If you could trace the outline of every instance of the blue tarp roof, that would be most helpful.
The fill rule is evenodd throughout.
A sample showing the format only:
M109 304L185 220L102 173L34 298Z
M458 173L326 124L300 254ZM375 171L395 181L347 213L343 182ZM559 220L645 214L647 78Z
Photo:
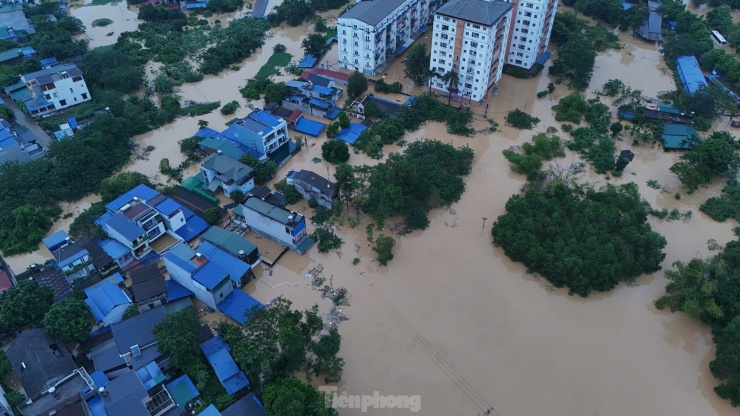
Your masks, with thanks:
M108 211L114 212L124 205L132 201L135 196L147 201L160 194L157 191L143 184L136 187L130 191L125 193L117 198L105 206Z
M334 91L330 88L324 87L320 85L314 85L313 87L313 91L318 93L321 95L332 95Z
M623 10L627 10L634 6L633 4L623 2L622 4Z
M113 259L117 259L121 257L130 252L130 250L124 245L116 240L108 238L101 241L100 244L101 248Z
M167 198L164 200L155 207L159 212L169 217L179 209L182 209L182 206L171 198Z
M199 269L192 275L193 280L206 287L209 291L214 289L222 280L228 276L228 272L214 262L209 260Z
M694 56L684 56L677 58L677 72L686 92L693 95L699 89L706 86L707 84L703 74L699 66L698 62Z
M322 109L327 109L329 108L331 104L325 101L318 99L314 98L310 98L309 103Z
M222 136L220 135L222 134L215 130L208 127L204 127L197 132L196 131L195 136L203 138L208 138L216 136Z
M549 51L545 51L536 62L537 64L544 65L547 61L550 56L550 52Z
M341 110L339 107L335 107L324 116L327 118L333 120L338 116L341 111Z
M258 301L252 297L240 290L235 290L219 305L219 309L225 314L240 324L246 323L247 319L244 314L255 306L257 306L260 310L264 306Z
M301 68L311 68L315 66L318 60L318 58L313 56L314 55L307 55L299 62L298 67Z
M311 136L316 137L320 134L322 130L326 128L326 124L321 123L308 119L304 117L299 117L295 124L293 129L301 133L307 134Z
M129 241L134 241L146 232L137 224L120 213L118 213L111 216L105 223L112 229L120 234Z
M122 289L117 285L123 281L120 273L116 273L85 289L84 291L87 296L86 303L90 308L92 316L100 323L117 306L131 304L130 300Z
M183 286L179 283L173 280L167 279L165 282L167 289L167 297L166 299L168 303L173 301L187 297L193 295L193 292Z
M68 125L69 123L70 128L74 129L78 127L79 124L78 123L77 119L74 117L70 117L67 119Z
M165 385L166 388L179 408L184 410L187 403L200 396L199 392L187 374L186 374Z
M87 404L90 409L92 416L110 416L106 410L101 396L97 395L88 400L87 399Z
M230 350L228 346L221 335L219 335L201 344L201 348L208 360L222 385L226 389L227 393L231 395L249 386L249 383L245 375L238 367L230 354Z
M237 282L250 270L250 266L245 262L216 246L208 241L202 241L197 250L209 259L209 262L213 262L228 273L232 281Z
M361 133L368 128L361 124L360 123L350 122L350 126L348 128L342 129L339 133L335 138L336 139L342 140L350 144L352 144L357 140Z
M61 230L47 237L42 240L45 246L51 251L57 248L62 245L67 243L68 234L63 230Z

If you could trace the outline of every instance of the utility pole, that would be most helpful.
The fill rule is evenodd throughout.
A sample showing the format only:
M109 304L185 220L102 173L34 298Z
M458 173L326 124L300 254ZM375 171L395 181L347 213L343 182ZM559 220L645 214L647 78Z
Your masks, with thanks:
M483 222L482 225L482 231L485 227L485 223L487 219L487 217L482 217Z
M489 106L489 105L487 102L486 105L484 117L487 118L487 114Z

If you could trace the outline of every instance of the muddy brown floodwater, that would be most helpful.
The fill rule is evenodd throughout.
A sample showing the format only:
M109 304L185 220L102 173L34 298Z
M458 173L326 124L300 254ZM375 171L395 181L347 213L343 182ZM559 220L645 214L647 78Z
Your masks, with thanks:
M427 137L474 148L476 156L471 175L465 179L467 192L451 208L432 211L430 229L396 238L395 258L387 268L377 265L364 233L367 217L353 230L347 221L336 230L345 242L340 251L321 255L314 246L304 257L288 252L272 270L258 268L257 278L243 289L265 303L283 294L301 309L319 303L324 314L331 304L310 287L306 274L310 268L321 263L326 281L349 290L349 305L342 308L349 320L339 326L343 340L340 354L347 362L339 389L353 395L421 395L421 415L476 415L493 405L497 415L728 415L737 413L713 392L716 381L707 370L714 353L709 329L681 314L655 310L653 301L664 292L666 281L662 272L640 277L634 284L583 299L552 288L546 281L527 274L522 264L514 263L491 244L490 226L503 213L506 200L524 184L524 178L511 172L501 150L529 141L533 134L557 125L550 107L569 91L560 85L552 98L535 99L536 92L544 89L550 80L545 71L537 79L522 80L504 76L497 94L489 99L488 116L503 125L505 113L518 107L542 119L535 131L521 132L505 127L497 133L466 138L447 135L445 125L429 123L405 138L409 141ZM731 230L737 223L715 223L697 209L706 198L719 193L719 182L688 197L668 169L680 155L649 146L632 146L628 140L617 142L620 149L631 148L637 155L616 183L636 182L645 199L657 208L693 210L691 220L668 222L651 218L650 223L668 239L664 269L675 261L708 255L707 240L714 239L722 245L733 239ZM671 77L660 72L665 67L655 47L628 36L619 35L626 49L598 55L591 94L608 79L617 78L650 96L674 88ZM200 83L182 86L179 93L183 98L198 101L239 101L243 107L235 116L242 116L249 110L237 91L266 61L276 43L284 43L297 60L300 56L300 40L308 32L306 27L276 29L261 51L241 64L239 70L208 77ZM159 181L158 161L166 156L174 166L182 160L176 141L194 134L199 118L220 130L228 119L216 111L202 117L182 117L170 125L136 138L141 148L155 146L149 155L135 160L124 169L142 172ZM278 179L289 169L307 168L324 175L328 165L312 161L320 155L321 137L297 155L282 169ZM407 89L412 86L403 76L400 58L386 72L391 83L399 79ZM484 106L476 106L475 130L485 129ZM388 415L407 414L399 409L370 409L369 414ZM373 163L363 155L351 154L350 164ZM666 192L647 188L647 180L658 180ZM606 183L604 176L588 173L583 180ZM9 259L14 268L37 254ZM570 153L558 163L569 164L579 157ZM323 61L331 65L337 61L334 50ZM360 409L342 409L339 414L361 414ZM309 212L304 201L297 208L305 213ZM674 200L673 193L682 191L683 199Z
M119 3L93 6L87 0L84 5L73 5L70 9L70 14L82 21L86 28L85 33L82 38L89 40L89 47L92 48L114 44L122 32L131 31L137 31L139 21L137 17L138 9L133 7L127 7L125 0ZM97 19L108 18L114 22L107 26L97 27L93 27L92 23Z

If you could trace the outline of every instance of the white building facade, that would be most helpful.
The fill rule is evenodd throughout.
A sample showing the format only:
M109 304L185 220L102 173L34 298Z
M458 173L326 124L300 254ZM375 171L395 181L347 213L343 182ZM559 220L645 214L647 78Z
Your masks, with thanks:
M451 0L436 11L434 17L430 68L439 75L431 81L433 90L442 94L452 94L455 99L463 99L468 102L483 100L494 90L502 74L511 22L513 5L509 2L477 0ZM441 77L450 72L457 72L458 82L443 82Z
M513 2L514 10L512 20L511 40L509 44L506 63L526 69L530 69L545 52L548 46L558 3L558 0L520 0Z
M380 0L374 1L369 0L360 2L338 18L337 23L339 47L339 62L342 67L364 73L368 75L376 75L388 65L394 57L406 50L413 42L413 40L426 30L430 20L430 4L431 0Z
M49 103L53 105L55 111L61 110L90 100L91 98L88 88L83 77L82 71L75 64L64 64L27 74L21 75L21 79L34 97L40 99L41 97Z

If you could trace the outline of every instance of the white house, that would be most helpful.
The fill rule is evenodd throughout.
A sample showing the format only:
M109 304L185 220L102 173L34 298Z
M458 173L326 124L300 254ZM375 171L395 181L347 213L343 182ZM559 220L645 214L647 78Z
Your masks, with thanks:
M413 42L415 38L426 30L430 19L430 0L382 0L372 1L368 0L359 2L338 18L337 23L339 47L339 63L344 68L359 71L369 75L376 75L390 63L394 57L406 50Z
M239 221L243 221L253 231L281 245L303 254L314 242L308 238L304 217L298 213L276 206L256 197L247 198L245 203L236 207L233 212Z
M30 73L21 75L21 80L29 90L35 99L32 106L27 105L28 111L33 115L42 115L54 111L60 110L89 101L91 97L81 71L75 64L62 64Z
M507 51L507 63L527 69L531 68L546 51L548 46L558 4L558 0L516 0L512 2L514 6L512 21L512 30L510 37L509 47Z
M240 190L244 196L254 188L254 170L248 166L223 154L213 153L205 158L202 163L201 168L204 178L204 182L203 186L214 193L220 186L227 197L231 197L231 193L236 190Z
M287 122L283 119L275 116L265 111L256 109L246 117L235 122L223 133L227 137L232 136L236 141L259 154L261 160L266 161L271 154L289 142L289 136Z
M192 249L183 242L174 247L163 256L164 263L171 279L176 281L193 292L197 298L212 308L216 309L218 305L234 290L234 285L226 268L208 258L203 254Z
M65 231L60 231L42 240L54 258L59 268L64 272L67 279L70 283L77 279L83 278L96 270L89 252L83 244L76 244L70 239Z
M431 53L430 68L441 76L449 72L457 72L458 80L455 86L444 82L438 77L432 81L432 88L439 93L462 97L472 101L479 101L487 97L496 86L502 74L510 27L513 4L501 1L472 0L451 0L435 12Z
M304 170L298 171L290 171L286 178L286 183L293 186L301 195L304 199L309 200L313 199L321 206L327 209L331 210L337 194L333 183L327 179L311 171Z

